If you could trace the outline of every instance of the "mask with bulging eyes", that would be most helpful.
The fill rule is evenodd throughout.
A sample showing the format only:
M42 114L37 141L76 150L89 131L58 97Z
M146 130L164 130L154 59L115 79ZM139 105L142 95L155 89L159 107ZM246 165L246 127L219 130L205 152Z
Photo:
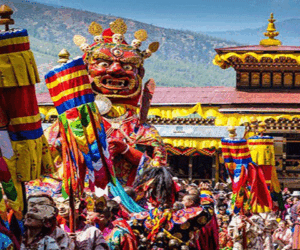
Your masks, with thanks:
M128 104L137 105L141 93L142 83L142 79L144 75L144 69L142 65L142 58L136 51L128 51L118 47L114 48L99 47L94 49L90 54L91 54L88 61L88 66L89 74L93 82L92 87L95 92L105 96L110 99L112 103L124 103L125 100L128 100Z

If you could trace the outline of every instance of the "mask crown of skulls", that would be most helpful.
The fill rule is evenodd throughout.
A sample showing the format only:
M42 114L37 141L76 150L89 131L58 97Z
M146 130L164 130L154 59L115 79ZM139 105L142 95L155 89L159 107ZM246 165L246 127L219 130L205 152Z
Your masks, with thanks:
M89 45L86 38L80 35L75 35L73 39L74 43L85 53L83 57L88 69L89 75L94 93L100 94L110 99L113 104L128 104L133 106L137 106L142 90L142 80L145 74L145 70L143 66L145 59L150 57L159 47L159 42L153 42L149 44L148 48L142 51L140 48L142 44L148 37L147 33L144 29L139 30L134 33L134 39L131 44L127 44L124 36L127 30L125 22L120 18L110 23L110 28L103 30L101 25L95 22L91 23L88 30L90 34L94 35L94 40L93 44Z
M153 53L157 51L159 47L159 42L152 42L145 51L140 51L140 48L143 42L147 40L148 36L147 31L143 29L137 30L134 34L135 39L131 43L130 45L126 43L125 38L125 34L127 30L127 26L123 19L116 19L115 21L110 23L110 28L103 31L103 29L101 25L95 22L91 23L88 30L90 34L94 35L94 44L89 45L86 38L80 35L75 35L73 39L74 43L89 57L92 51L100 47L120 47L124 50L131 51L137 51L140 56L142 60L150 57Z

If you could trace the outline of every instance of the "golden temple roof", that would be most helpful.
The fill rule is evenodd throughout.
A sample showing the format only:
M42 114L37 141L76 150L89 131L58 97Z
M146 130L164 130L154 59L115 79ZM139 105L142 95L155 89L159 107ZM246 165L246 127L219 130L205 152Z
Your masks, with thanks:
M221 67L221 68L225 69L236 64L240 64L249 63L249 58L253 59L253 62L258 64L264 67L266 65L260 64L263 63L281 65L293 63L295 67L300 65L300 46L282 46L281 41L274 38L280 34L276 29L274 22L276 21L274 18L273 13L271 13L268 26L264 35L269 38L261 40L259 45L239 46L234 47L218 48L214 49L217 53L213 61L214 64ZM233 63L232 58L234 61Z

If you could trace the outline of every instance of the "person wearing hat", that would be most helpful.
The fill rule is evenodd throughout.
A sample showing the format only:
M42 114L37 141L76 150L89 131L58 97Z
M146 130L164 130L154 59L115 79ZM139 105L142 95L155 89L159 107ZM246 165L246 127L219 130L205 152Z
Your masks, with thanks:
M74 240L75 244L75 250L108 250L109 248L103 236L101 231L96 227L86 223L85 217L81 215L84 209L82 205L83 202L78 199L75 199L75 216L76 232L71 234L69 219L70 208L69 205L69 200L62 197L61 196L58 200L57 198L59 216L60 216L59 222L59 226L64 230L69 233L70 237Z
M293 191L292 195L291 195L293 202L294 206L299 200L300 198L300 192L298 189L297 191Z

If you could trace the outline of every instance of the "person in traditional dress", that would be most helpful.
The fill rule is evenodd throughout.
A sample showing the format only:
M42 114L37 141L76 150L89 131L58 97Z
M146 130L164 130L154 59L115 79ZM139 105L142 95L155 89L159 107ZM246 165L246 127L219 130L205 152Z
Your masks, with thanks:
M233 241L233 250L244 250L243 246L246 245L247 249L256 250L264 250L263 245L264 222L262 218L258 215L254 215L250 216L236 214L233 217L229 225L228 229L230 237L232 237Z
M200 205L200 195L198 194L188 194L184 196L182 202L184 204L185 208L195 207L199 207Z
M71 250L75 248L75 246L71 239L65 231L56 225L56 218L53 218L55 221L52 232L50 236L55 239L61 250ZM27 202L28 206L28 210L31 210L34 206L39 205L48 205L57 207L52 197L49 195L45 193L41 192L37 192L28 196Z
M218 210L216 216L222 220L222 222L229 222L231 217L230 212L227 210L228 206L226 203L223 203L218 205Z
M53 206L49 205L35 205L28 210L27 215L26 213L24 224L26 228L25 234L22 240L21 246L20 250L61 250L54 238L50 237L51 232L53 227L54 227L53 222L55 218L57 213L57 209Z
M97 223L99 227L103 233L105 239L108 244L110 249L113 250L121 249L124 250L134 250L138 249L138 246L136 237L128 223L122 218L118 216L120 211L120 207L118 203L113 200L109 200L104 208L95 210L98 214Z
M108 250L109 248L106 242L103 237L102 232L96 227L86 223L85 218L81 216L80 204L81 204L80 200L76 199L75 206L75 221L76 229L75 233L71 233L70 226L69 216L70 212L69 201L70 200L61 198L57 200L58 202L58 206L60 219L58 221L61 228L65 231L69 233L70 237L74 240L75 244L75 250Z
M274 243L278 245L277 249L284 250L292 249L292 232L288 225L286 221L283 220L279 222L279 226L275 231L273 235L273 239ZM296 247L295 249L297 249Z
M275 213L273 212L269 213L262 213L259 215L263 218L265 226L264 231L264 250L275 250L273 243L273 239L272 235L274 231L278 226L277 218Z
M229 236L228 229L229 222L228 221L222 222L221 219L218 219L218 223L220 223L219 228L219 244L220 250L225 249L231 249L233 246L233 242L231 237Z

